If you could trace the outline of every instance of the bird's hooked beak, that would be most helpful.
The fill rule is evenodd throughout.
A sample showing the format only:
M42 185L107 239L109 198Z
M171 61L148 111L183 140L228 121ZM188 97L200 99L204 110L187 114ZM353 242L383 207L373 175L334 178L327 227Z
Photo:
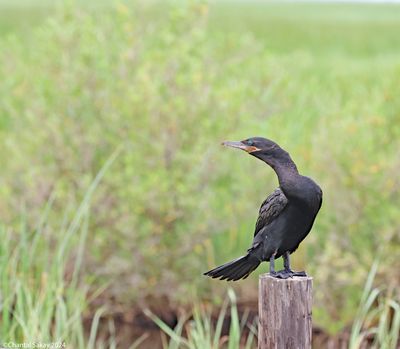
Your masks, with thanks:
M261 149L258 148L254 146L251 146L247 145L240 141L224 141L226 142L222 142L222 145L230 147L242 149L248 153L250 153L261 150Z

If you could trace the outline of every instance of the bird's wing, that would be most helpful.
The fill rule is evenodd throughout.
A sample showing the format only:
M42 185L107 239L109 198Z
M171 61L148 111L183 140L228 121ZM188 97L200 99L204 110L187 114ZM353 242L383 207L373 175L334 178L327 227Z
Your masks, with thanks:
M256 223L255 231L254 236L256 236L261 229L266 226L270 224L283 210L287 204L288 200L281 189L277 188L274 192L267 197L262 204L259 211L259 216Z

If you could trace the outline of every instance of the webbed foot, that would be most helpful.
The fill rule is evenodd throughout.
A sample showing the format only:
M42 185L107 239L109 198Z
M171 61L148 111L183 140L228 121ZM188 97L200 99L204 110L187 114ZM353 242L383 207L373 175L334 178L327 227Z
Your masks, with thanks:
M270 273L271 276L277 278L282 279L286 279L291 278L295 276L303 277L307 277L307 275L305 271L296 271L288 270L284 269L286 270L281 270L277 272Z
M292 274L292 276L305 277L307 277L308 276L305 271L294 271L290 270L290 271Z

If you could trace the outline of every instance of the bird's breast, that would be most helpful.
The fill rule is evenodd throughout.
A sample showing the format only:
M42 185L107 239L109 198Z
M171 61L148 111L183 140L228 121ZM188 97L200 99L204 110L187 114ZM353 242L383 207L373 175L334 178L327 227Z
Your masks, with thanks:
M316 216L316 212L308 207L304 205L299 205L289 204L287 209L287 213L285 221L285 229L284 235L289 237L302 239L309 231Z

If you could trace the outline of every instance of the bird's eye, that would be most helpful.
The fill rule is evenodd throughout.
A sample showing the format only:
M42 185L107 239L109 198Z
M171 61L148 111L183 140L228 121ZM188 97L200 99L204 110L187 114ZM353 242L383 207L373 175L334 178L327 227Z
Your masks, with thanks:
M254 142L251 140L247 140L247 144L250 146L253 146Z

